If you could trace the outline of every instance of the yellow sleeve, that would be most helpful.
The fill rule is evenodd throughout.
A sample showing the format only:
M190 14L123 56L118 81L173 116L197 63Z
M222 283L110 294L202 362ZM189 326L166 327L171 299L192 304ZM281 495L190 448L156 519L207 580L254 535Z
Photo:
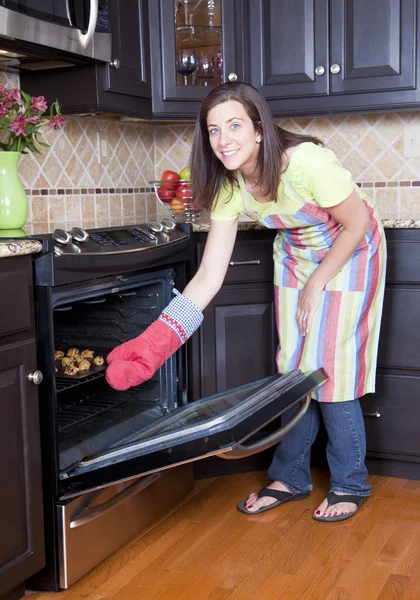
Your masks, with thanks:
M306 198L314 200L322 207L326 208L337 205L346 199L357 187L350 172L343 167L333 151L326 148L310 143L306 145L296 153L296 160L291 162L290 166L294 165L289 179L294 188Z
M223 185L219 193L214 200L210 217L215 220L227 220L236 219L240 214L244 212L244 208L240 190L239 188L233 188L233 194L230 185Z

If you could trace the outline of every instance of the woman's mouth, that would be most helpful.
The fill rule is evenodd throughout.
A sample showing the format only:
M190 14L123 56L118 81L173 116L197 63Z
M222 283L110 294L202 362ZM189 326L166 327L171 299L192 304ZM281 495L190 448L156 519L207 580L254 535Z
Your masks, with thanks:
M238 149L234 150L226 151L221 152L222 156L225 157L229 157L234 155L240 150Z

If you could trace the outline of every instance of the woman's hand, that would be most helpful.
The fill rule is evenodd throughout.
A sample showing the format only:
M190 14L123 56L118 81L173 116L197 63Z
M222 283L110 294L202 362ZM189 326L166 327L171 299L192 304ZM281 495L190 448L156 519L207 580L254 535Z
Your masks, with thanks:
M296 318L301 336L304 336L308 333L312 325L313 319L320 301L322 292L322 287L309 279L300 293L298 303Z

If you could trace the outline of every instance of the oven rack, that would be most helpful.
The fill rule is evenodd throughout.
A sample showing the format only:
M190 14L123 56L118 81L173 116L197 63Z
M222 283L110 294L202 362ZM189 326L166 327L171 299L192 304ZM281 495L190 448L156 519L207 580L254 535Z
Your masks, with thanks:
M62 377L60 376L56 376L56 389L57 393L64 391L67 391L73 388L78 386L104 377L105 373L105 368L102 368L101 371L95 372L97 373L87 374L80 378L70 379L70 376Z

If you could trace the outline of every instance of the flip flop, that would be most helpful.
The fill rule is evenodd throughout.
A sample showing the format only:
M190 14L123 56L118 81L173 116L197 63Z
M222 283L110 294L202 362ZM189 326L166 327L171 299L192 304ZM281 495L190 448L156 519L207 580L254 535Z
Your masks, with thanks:
M294 494L289 492L281 491L263 487L257 494L257 498L262 498L260 497L266 496L273 497L277 501L267 506L263 507L256 511L250 511L245 507L246 499L240 502L237 506L238 510L246 514L252 515L261 513L272 509L286 502L291 501L303 500L309 496L309 491L301 494Z
M356 504L357 508L353 511L351 513L345 514L336 515L329 517L313 514L312 516L314 520L322 522L334 522L343 521L350 518L355 515L366 498L366 497L358 495L339 495L333 492L329 492L327 499L328 503L327 507L333 506L337 504L345 502L352 503Z

